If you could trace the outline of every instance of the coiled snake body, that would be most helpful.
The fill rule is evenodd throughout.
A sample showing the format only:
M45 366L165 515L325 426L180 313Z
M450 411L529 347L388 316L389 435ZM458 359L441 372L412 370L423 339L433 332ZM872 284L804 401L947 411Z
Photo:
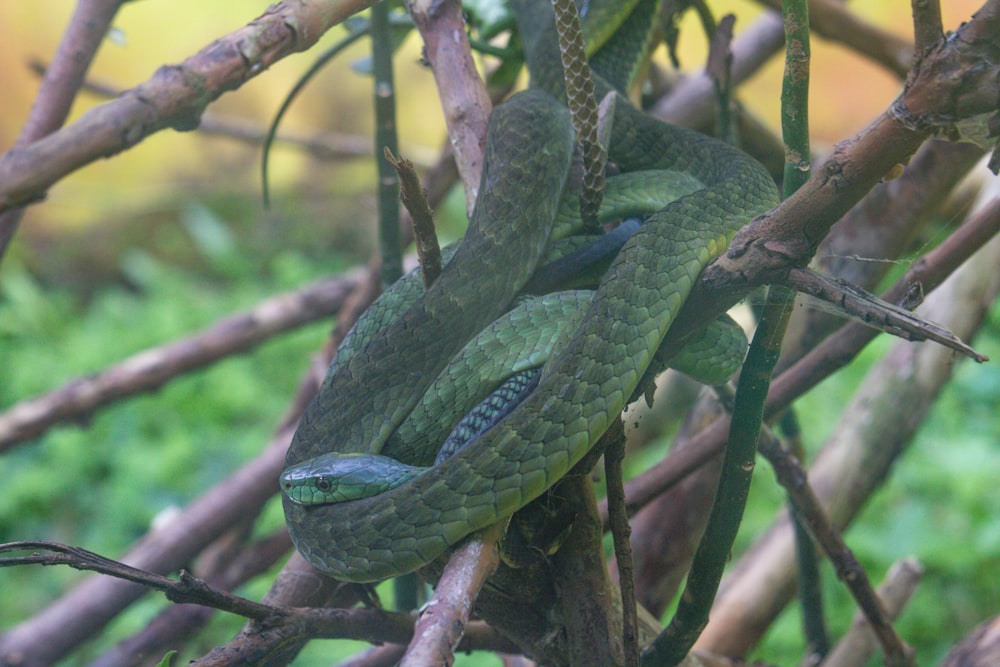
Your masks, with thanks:
M618 253L573 332L562 337L544 366L539 384L513 412L458 453L394 488L369 497L332 504L301 505L284 497L286 520L296 546L310 563L335 578L361 582L380 580L414 570L436 558L465 536L517 511L560 479L593 445L630 399L702 268L724 249L737 229L776 203L775 186L765 171L744 153L713 139L659 122L619 99L614 110L609 156L622 172L663 169L684 172L704 186L656 210ZM287 455L286 469L328 452L395 454L393 436L441 371L474 335L502 315L534 271L548 240L573 153L574 138L567 110L545 91L529 90L498 106L491 118L484 169L477 205L461 247L426 294L401 316L383 328L329 374L316 400L307 409ZM552 20L549 12L542 20L520 21L535 85L552 64ZM547 8L545 1L519 0L521 17Z

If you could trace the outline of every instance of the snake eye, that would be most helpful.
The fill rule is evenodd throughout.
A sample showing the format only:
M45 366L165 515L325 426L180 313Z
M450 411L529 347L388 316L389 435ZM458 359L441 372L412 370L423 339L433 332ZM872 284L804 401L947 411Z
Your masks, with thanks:
M318 477L315 481L315 487L320 491L325 492L329 491L332 487L332 483L328 478L324 477Z

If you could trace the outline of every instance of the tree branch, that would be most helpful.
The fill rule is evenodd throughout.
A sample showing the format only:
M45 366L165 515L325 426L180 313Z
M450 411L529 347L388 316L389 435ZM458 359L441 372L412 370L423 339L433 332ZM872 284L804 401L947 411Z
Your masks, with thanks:
M342 0L335 2L321 2L314 0L286 0L267 9L263 15L246 26L215 41L178 65L161 67L149 80L112 101L88 111L72 124L28 146L16 147L0 157L0 213L42 199L47 189L72 172L100 158L109 157L133 146L152 134L167 128L183 131L195 129L206 106L226 92L239 87L287 55L308 49L329 29L351 15L369 6L373 0Z
M50 68L46 71L33 107L14 147L26 146L55 131L64 123L85 75L119 8L127 0L83 0L78 3L68 26L64 33ZM23 211L12 210L0 214L0 262L22 218Z
M0 452L28 439L39 436L58 423L85 419L96 410L121 399L157 389L182 374L202 368L228 356L247 351L276 335L335 313L358 281L357 272L347 277L325 280L292 292L270 298L247 312L226 317L200 332L157 348L148 349L98 373L73 380L59 388L41 396L19 402L0 414Z

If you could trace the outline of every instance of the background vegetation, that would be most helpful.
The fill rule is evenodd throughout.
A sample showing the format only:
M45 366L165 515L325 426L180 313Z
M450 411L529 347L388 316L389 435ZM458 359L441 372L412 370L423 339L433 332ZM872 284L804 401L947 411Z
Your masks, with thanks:
M251 307L266 297L348 269L369 257L373 244L373 165L365 157L320 160L288 146L277 148L273 169L274 201L270 211L261 206L258 176L260 146L204 134L166 131L113 160L93 164L52 188L44 205L29 208L18 237L0 268L0 409L106 367L134 353L206 327L222 315ZM258 454L281 419L312 356L326 339L332 323L323 321L293 331L246 353L176 379L159 391L115 404L76 424L58 427L26 445L3 452L4 483L0 486L0 542L35 539L75 544L114 558L149 529ZM876 580L897 559L913 555L925 566L925 576L897 629L916 648L921 666L935 664L956 640L1000 608L1000 498L995 481L1000 478L1000 376L993 365L975 366L963 362L906 456L848 533L849 544ZM112 40L101 51L90 78L124 89L143 81L162 63L177 62L213 39L249 20L268 4L229 1L210 3L129 3L120 14ZM899 81L844 49L818 40L814 49L812 115L814 148L819 153L863 126L892 100ZM38 84L24 63L51 57L71 3L44 1L0 4L0 79L5 80L0 126L0 149L12 145ZM309 136L331 131L364 138L371 133L370 81L347 68L367 51L363 44L331 65L294 107L284 127ZM396 59L402 153L426 166L445 137L431 77L418 63L419 39L414 33ZM66 568L0 568L0 632L30 617L85 575ZM269 72L210 107L217 117L264 127L290 86L313 57L308 53L283 60ZM815 451L831 431L840 410L888 343L884 341L797 403L808 451ZM169 603L150 594L62 665L84 665L142 627ZM767 526L785 499L768 466L759 466L738 547L742 549ZM804 650L795 608L787 611L757 651L761 658L779 665L795 664ZM741 101L776 129L780 64L774 61L740 91ZM858 3L855 11L904 37L910 31L908 2ZM184 661L228 640L244 623L237 617L219 615L182 657ZM834 636L847 628L854 605L830 571L823 572ZM355 642L313 642L294 664L327 665L358 650ZM682 63L693 70L704 60L704 36L689 22L682 27ZM994 306L974 347L995 359L1000 357L1000 308ZM454 194L441 215L445 235L459 235L464 216L460 194ZM253 529L259 537L280 529L284 521L275 498ZM755 3L712 2L715 13L736 12L741 26L761 10ZM981 3L944 2L944 26L953 28ZM914 258L946 235L956 212L932 223ZM273 577L272 571L236 591L260 600ZM459 657L460 664L498 664L492 657ZM83 96L73 117L101 99Z

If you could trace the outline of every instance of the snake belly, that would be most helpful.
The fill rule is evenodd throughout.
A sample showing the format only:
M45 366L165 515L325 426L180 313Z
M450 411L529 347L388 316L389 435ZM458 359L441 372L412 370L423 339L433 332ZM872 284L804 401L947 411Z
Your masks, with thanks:
M703 267L725 248L736 230L777 203L774 184L762 167L738 150L708 137L661 123L619 99L611 128L610 157L622 171L669 169L688 173L706 186L667 205L656 213L627 241L602 280L579 326L547 360L538 387L507 417L458 453L394 489L371 497L336 504L303 506L284 498L286 521L297 548L312 565L336 578L359 582L377 581L415 570L441 555L465 536L517 511L559 480L594 445L634 392ZM478 331L498 317L530 275L542 251L566 175L573 141L564 106L545 93L530 90L497 107L490 124L486 162L477 206L461 248L426 295L327 378L317 399L309 406L290 446L286 468L329 451L377 453L450 358ZM533 77L552 56L528 53Z

